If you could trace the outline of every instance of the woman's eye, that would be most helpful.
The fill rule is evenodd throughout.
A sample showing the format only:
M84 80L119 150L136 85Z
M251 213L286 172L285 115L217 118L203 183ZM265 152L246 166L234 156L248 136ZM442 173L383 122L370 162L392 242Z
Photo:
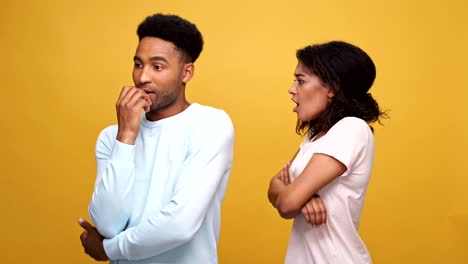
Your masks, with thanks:
M300 85L304 84L304 81L300 79L296 79L295 81Z

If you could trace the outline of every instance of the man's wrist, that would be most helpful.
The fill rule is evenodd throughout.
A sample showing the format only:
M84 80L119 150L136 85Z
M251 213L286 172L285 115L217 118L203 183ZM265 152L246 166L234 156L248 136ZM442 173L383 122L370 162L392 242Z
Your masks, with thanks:
M118 259L126 259L127 257L123 255L120 249L118 244L119 242L119 237L120 237L122 233L121 233L116 236L112 238L105 238L103 241L103 245L104 251L109 259L113 260Z
M135 135L132 133L122 133L118 132L117 137L116 139L122 143L130 145L134 145L136 140L136 135Z
M110 260L104 247L104 240L101 240L101 246L100 244L102 251L102 255L101 258L102 256L101 260L103 261L107 261Z

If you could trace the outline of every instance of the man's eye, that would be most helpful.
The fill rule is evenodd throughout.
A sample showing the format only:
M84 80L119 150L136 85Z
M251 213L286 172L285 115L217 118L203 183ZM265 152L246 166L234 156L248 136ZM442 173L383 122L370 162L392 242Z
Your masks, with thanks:
M163 69L164 68L160 65L154 65L153 68L154 70L158 71Z
M136 63L135 61L134 66L136 68L140 68L143 66L139 63Z

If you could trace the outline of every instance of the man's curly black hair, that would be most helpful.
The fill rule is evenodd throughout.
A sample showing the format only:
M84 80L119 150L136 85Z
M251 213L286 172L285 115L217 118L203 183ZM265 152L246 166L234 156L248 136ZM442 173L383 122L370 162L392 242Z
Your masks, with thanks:
M203 38L200 32L197 28L196 25L176 15L167 15L158 13L147 17L138 27L137 32L140 42L143 37L156 37L172 43L187 56L189 61L194 62L196 61L203 48Z

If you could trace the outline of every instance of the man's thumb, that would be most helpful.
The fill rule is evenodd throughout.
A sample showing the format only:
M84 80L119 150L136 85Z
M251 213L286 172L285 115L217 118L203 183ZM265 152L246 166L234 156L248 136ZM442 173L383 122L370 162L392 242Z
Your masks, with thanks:
M84 219L80 217L78 221L81 227L82 227L86 230L89 231L93 229L94 228L89 222Z

